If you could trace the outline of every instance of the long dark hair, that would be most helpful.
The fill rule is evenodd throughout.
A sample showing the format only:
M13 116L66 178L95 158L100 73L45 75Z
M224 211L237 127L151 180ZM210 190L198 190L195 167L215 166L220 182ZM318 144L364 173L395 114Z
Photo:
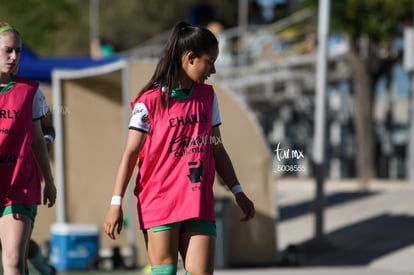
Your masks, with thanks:
M185 22L178 22L173 28L157 65L154 73L150 80L142 89L139 93L139 97L146 91L150 89L155 85L159 85L160 95L160 102L163 107L167 106L170 99L173 86L175 82L178 78L182 69L181 58L186 52L191 51L198 57L205 53L207 53L213 49L218 47L218 41L212 32L205 28L191 25ZM163 95L165 91L165 96Z

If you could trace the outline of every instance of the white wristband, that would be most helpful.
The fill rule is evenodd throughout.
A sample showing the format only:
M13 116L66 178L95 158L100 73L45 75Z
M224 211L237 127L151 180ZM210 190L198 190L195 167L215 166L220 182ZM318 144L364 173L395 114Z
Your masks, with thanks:
M240 184L236 185L234 185L231 190L234 195L238 195L236 194L243 192L242 188Z
M45 134L47 135L44 135L44 138L48 140L49 140L50 143L53 144L54 140L53 136L49 134Z
M111 205L122 205L122 196L112 196L111 203Z

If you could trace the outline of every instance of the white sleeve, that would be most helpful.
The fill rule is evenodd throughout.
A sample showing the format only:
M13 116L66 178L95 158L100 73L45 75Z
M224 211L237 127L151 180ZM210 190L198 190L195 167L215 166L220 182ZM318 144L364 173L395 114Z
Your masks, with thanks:
M148 111L146 107L142 102L137 102L139 103L136 103L133 110L131 119L129 125L129 129L133 129L141 131L148 133L150 129L150 125Z
M43 93L39 88L36 92L33 102L32 113L32 117L34 121L43 117L48 113L48 109L47 104L45 97Z
M219 109L217 97L215 93L214 94L213 112L212 121L212 126L215 127L220 125L221 123L221 119Z

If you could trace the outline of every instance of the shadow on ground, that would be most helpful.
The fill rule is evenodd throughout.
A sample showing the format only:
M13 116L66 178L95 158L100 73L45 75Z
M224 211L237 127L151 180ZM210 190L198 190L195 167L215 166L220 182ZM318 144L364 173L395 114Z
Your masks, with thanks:
M289 245L286 250L282 252L280 265L285 266L293 266L297 265L304 266L360 266L367 265L378 258L414 244L414 217L403 215L394 215L385 213L350 225L329 233L319 240L310 240L306 242ZM311 213L312 209L312 201L281 208L279 221L287 220L301 215ZM363 193L337 193L326 197L326 207L374 195L377 193L361 192Z
M299 216L311 213L313 210L313 201L307 201L297 204L289 205L287 206L279 207L278 211L279 213L278 221L282 222L291 219L295 218ZM354 200L361 199L378 194L378 192L340 192L325 196L324 201L325 207L329 207L353 201Z
M343 228L326 235L326 240L324 248L318 250L318 245L313 242L309 242L301 245L303 252L302 264L307 265L339 266L352 265L367 265L376 259L411 245L414 243L414 217L397 215L384 214Z

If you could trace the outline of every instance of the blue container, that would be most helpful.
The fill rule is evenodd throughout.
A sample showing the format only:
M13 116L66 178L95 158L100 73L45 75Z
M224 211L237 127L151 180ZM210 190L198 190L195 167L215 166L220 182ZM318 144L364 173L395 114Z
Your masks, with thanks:
M51 264L59 271L80 270L88 269L91 260L99 255L99 228L97 225L87 224L79 224L57 223L51 226L50 259Z

